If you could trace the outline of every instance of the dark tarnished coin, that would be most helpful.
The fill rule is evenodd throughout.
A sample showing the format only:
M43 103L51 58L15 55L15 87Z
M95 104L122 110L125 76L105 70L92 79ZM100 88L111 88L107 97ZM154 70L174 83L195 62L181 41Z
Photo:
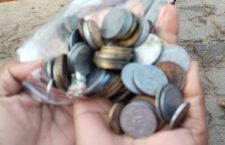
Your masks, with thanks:
M183 102L177 109L172 117L171 121L170 122L170 126L172 129L176 128L180 126L184 120L188 112L190 105L189 103L185 102Z
M81 36L79 31L78 28L74 30L69 37L68 44L69 51L75 44L76 44L80 42L83 42L84 41Z
M124 9L118 8L112 8L105 18L102 25L101 32L104 38L107 39L118 39L122 37L127 34L132 26L132 23L133 19L132 14L128 11Z
M67 55L64 54L59 56L55 59L53 67L53 77L56 87L63 90L67 90L70 84L70 76L67 70Z
M157 64L161 63L162 62L167 61L167 62L169 61L174 63L180 66L183 70L187 72L188 71L191 59L189 55L186 50L182 47L177 45L167 45L165 46L164 47L162 53L160 57L156 63Z
M102 69L96 68L97 69L93 69L95 70L87 76L87 80L86 87L87 85L86 89L85 94L89 94L90 93L95 92L96 89L99 85L100 84L102 83L102 80L103 82L106 74L106 71Z
M133 76L134 78L134 71L138 69L140 68L138 67L143 67L138 63L129 63L131 64L127 64L122 70L121 74L121 78L123 82L123 83L129 91L134 92L132 93L140 95L141 93L139 89L138 89L134 83Z
M135 49L135 61L139 62L140 63L148 65L151 64L155 63L158 58L160 57L162 50L162 46L161 41L158 36L154 35L155 34L150 34L146 40L143 44L136 48Z
M135 84L140 91L147 95L151 96L155 96L157 92L157 90L168 83L167 77L165 75L160 69L152 65L140 65L140 67L134 71L133 75L134 81Z
M160 106L159 105L162 114L161 114L166 123L170 123L172 117L177 109L183 102L182 94L178 88L171 84L167 84L160 92Z
M128 135L134 138L140 138L147 137L155 132L157 128L157 118L154 109L154 107L150 105L150 104L143 101L137 101L129 104L124 107L120 115L120 124L123 131Z
M157 66L164 72L168 79L170 83L174 84L177 87L182 90L184 87L186 79L186 72L184 72L184 71L181 67L176 64L172 62L162 62L157 65Z
M93 66L92 60L93 56L94 53L92 49L84 43L77 43L71 50L69 53L68 58L68 66L73 68L68 69L70 70L75 70L76 72L80 72L81 74L86 76L87 75L90 73L91 69Z
M119 103L117 103L113 105L109 112L109 123L111 128L115 133L120 134L122 133L122 129L121 129L119 120L120 116L120 114L122 110L125 105L125 103L123 102Z

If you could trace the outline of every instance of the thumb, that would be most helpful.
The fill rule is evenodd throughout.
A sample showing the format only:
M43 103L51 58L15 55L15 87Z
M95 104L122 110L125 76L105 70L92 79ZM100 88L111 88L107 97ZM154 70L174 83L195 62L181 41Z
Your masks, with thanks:
M27 75L31 73L34 69L41 66L42 62L43 61L36 61L34 62L25 63L15 62L10 62L0 66L0 95L3 96L8 96L13 95L17 93L21 90L21 82L26 79Z

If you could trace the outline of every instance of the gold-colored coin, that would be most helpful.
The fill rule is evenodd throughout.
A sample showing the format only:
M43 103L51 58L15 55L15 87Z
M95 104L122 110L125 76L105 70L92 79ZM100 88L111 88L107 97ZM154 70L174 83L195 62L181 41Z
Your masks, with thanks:
M90 34L93 41L95 45L99 48L104 44L103 39L101 35L101 34L100 30L98 26L94 21L88 20L87 23Z
M142 26L138 24L138 26L137 26L135 31L131 36L124 40L120 40L118 43L118 45L126 47L130 47L134 45L137 41L141 35L142 33L142 29L144 29L140 27Z
M135 31L138 25L138 20L134 14L132 12L132 15L133 19L132 26L129 31L126 35L126 36L121 39L121 40L125 40L129 38L130 36L131 38L131 36Z
M95 58L94 57L94 61L96 65L100 68L114 70L120 70L129 62L125 62L113 61L102 61Z
M116 50L122 52L131 52L134 50L131 48L125 47L113 46L109 45L105 45L101 47L101 49L105 49Z
M65 54L61 54L63 55L58 56L55 60L53 67L53 76L56 87L63 90L67 90L70 84L70 78L69 74L67 70L67 55Z
M119 134L123 133L122 129L121 129L119 121L120 115L120 114L122 110L126 104L124 103L117 103L113 105L109 112L109 124L111 128L115 133Z

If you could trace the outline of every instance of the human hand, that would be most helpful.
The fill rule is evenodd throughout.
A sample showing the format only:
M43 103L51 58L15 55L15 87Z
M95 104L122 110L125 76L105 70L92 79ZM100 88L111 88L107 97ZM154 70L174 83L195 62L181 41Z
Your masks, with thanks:
M172 145L206 145L208 140L207 136L207 132L206 119L204 109L204 99L203 97L199 79L199 68L197 62L192 62L189 71L187 75L187 82L183 92L184 97L185 101L190 102L190 108L186 119L180 128L175 130L165 130L157 133L147 138L135 140L125 135L118 135L114 133L110 130L108 126L108 122L107 118L110 107L110 103L106 100L100 98L91 100L84 100L80 99L75 102L74 108L75 130L76 140L76 144L81 145L122 145L165 145L163 144ZM178 43L178 13L175 7L169 5L164 9L156 25L158 35L169 43Z
M32 70L38 67L40 67L42 62L38 62L24 63L12 62L4 65L0 67L0 114L1 118L0 125L0 134L1 138L0 143L2 145L48 145L74 145L74 134L73 111L73 105L67 106L53 106L33 101L30 97L23 93L20 93L21 89L21 83Z

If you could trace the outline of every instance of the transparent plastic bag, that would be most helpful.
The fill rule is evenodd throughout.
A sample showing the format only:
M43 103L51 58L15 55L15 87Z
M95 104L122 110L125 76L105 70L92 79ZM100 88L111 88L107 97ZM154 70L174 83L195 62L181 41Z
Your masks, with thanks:
M38 30L34 34L31 38L26 41L17 51L18 57L21 62L27 62L36 60L40 59L47 60L51 59L64 53L68 53L67 45L66 41L69 36L72 32L76 17L94 20L101 28L101 24L108 11L113 7L119 7L123 8L128 9L132 12L139 17L143 17L150 20L155 24L159 16L161 10L163 6L169 3L169 0L91 0L87 1L81 0L73 0L69 5L50 22L44 25ZM81 83L77 82L75 86L71 86L69 91L65 92L54 88L52 84L53 80L49 79L44 72L43 68L39 68L29 75L26 81L22 82L26 91L30 93L31 96L39 101L58 105L67 104L73 102L74 98L81 95L79 92L86 88L82 81L86 79L82 77L82 74L75 74L79 79Z

